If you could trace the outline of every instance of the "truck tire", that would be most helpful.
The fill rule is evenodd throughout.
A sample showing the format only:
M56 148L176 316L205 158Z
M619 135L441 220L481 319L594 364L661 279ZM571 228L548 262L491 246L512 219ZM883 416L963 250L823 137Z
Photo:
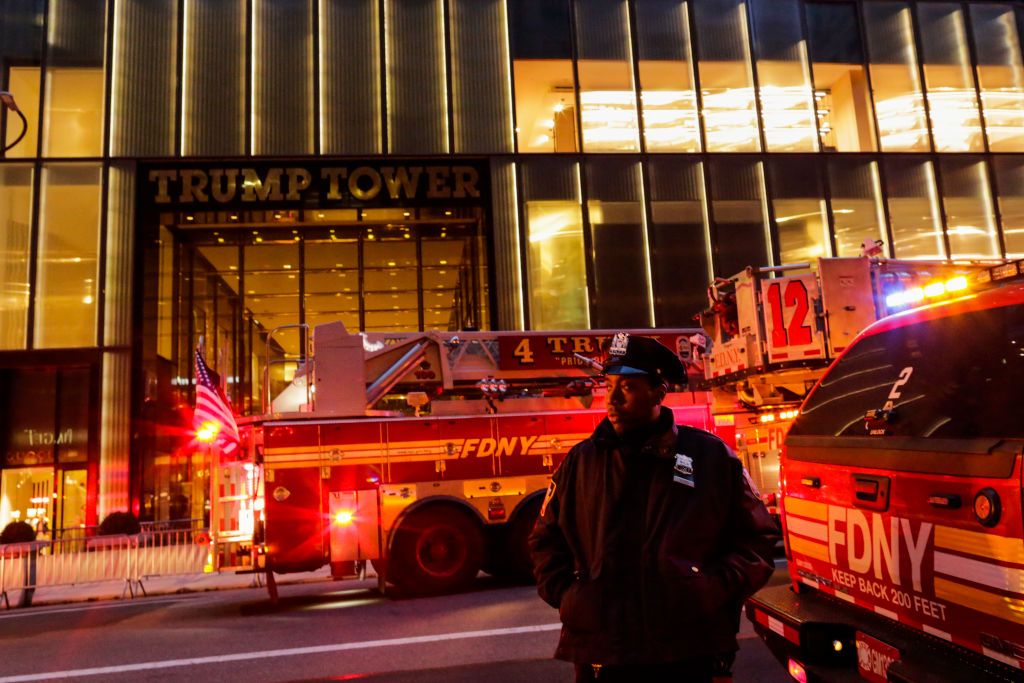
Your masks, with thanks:
M500 529L501 533L494 538L493 553L485 570L494 576L509 581L524 584L533 583L532 563L528 543L528 537L534 526L540 510L541 501L538 497L524 504L516 513L512 521Z
M476 576L482 566L484 542L480 524L466 513L453 507L435 506L415 512L403 521L395 533L390 556L387 562L387 578L401 595L415 596L452 592L466 588Z
M508 553L512 578L524 583L530 583L534 581L532 560L528 543L528 538L534 527L540 512L542 501L538 496L524 505L516 514L510 525L507 543Z

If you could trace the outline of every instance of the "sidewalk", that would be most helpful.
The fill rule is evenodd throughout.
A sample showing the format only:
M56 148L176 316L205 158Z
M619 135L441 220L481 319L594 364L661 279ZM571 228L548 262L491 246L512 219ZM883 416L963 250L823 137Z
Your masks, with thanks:
M266 591L265 575L225 573L219 573L166 576L155 576L142 579L143 594L135 586L136 598L151 596L249 588L259 588ZM122 578L103 582L36 588L31 607L81 602L126 599L132 599ZM278 586L303 583L331 581L329 565L318 570L309 572L275 575ZM13 590L8 593L12 610L16 609L21 597L21 590ZM5 608L0 601L0 614ZM376 577L370 573L367 578Z

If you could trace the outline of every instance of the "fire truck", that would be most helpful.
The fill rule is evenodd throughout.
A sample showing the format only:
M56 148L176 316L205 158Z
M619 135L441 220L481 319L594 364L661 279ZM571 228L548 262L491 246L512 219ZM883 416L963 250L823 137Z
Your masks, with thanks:
M856 258L820 258L815 262L760 268L749 267L732 277L716 279L708 288L709 307L700 314L701 325L710 339L710 347L696 350L705 372L702 387L712 392L713 412L720 431L728 425L735 435L734 449L751 475L771 513L778 514L779 458L785 433L798 413L799 404L830 364L866 326L906 305L914 297L924 297L940 283L966 286L966 280L956 279L985 269L985 262L917 261L860 257Z
M1024 681L1024 527L1022 504L1024 436L1020 391L1024 381L1024 261L1010 261L960 277L888 294L900 312L873 324L849 344L804 400L785 440L782 458L782 518L791 584L763 589L748 602L747 613L757 632L797 681Z
M552 473L572 446L589 435L604 416L604 389L594 378L599 371L602 345L614 332L503 332L349 333L339 321L314 327L309 350L290 370L295 374L279 393L266 389L264 414L239 421L241 444L230 456L218 455L211 479L212 569L265 572L274 597L273 573L312 571L328 564L334 578L366 576L367 562L376 570L380 588L415 595L464 588L481 570L509 577L530 577L527 541ZM675 387L666 400L679 423L713 430L708 394ZM636 332L654 336L688 362L699 328Z

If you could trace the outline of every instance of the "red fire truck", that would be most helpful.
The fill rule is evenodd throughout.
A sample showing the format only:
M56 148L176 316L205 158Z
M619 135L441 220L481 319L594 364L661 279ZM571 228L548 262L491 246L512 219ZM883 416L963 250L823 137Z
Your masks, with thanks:
M782 463L782 516L792 585L764 589L748 603L747 614L761 636L797 681L1024 681L1024 521L1022 517L1022 463L1024 459L1024 422L1019 393L1024 380L1024 262L1007 262L958 279L934 281L919 289L890 293L889 300L903 308L934 298L936 302L893 315L868 327L839 357L804 401L785 441Z
M917 261L863 258L821 258L815 262L763 268L748 268L731 278L721 278L709 285L709 306L701 315L701 323L710 338L710 348L701 355L705 380L703 386L712 392L714 417L719 425L731 424L735 434L734 449L747 468L770 510L776 514L779 485L779 456L786 431L797 414L799 404L832 361L847 348L856 335L873 322L905 306L907 296L924 296L929 283L944 282L984 269L984 262Z
M273 573L310 571L329 563L334 578L362 575L369 560L376 570L381 589L388 585L407 593L432 593L462 588L481 571L518 577L530 576L526 543L551 475L569 449L592 432L604 415L603 387L593 379L603 343L613 332L480 332L392 334L374 333L349 334L340 322L314 327L311 348L286 388L268 400L266 414L240 421L241 446L234 455L217 458L212 479L212 565L219 570L266 571L272 588ZM680 423L713 429L708 394L679 387L665 400ZM693 341L702 336L698 328L637 332L654 335L687 362Z

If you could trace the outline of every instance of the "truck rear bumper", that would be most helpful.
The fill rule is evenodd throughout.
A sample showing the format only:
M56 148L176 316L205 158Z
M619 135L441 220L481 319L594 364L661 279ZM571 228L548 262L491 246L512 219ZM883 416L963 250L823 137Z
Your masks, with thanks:
M1024 672L927 634L915 631L883 617L848 605L823 594L811 591L797 595L788 584L763 589L750 599L746 606L746 614L757 633L785 667L792 658L805 669L808 681L825 681L841 683L866 680L858 672L857 632L864 634L899 651L899 659L888 665L888 680L910 683L945 683L952 681L1024 681Z

